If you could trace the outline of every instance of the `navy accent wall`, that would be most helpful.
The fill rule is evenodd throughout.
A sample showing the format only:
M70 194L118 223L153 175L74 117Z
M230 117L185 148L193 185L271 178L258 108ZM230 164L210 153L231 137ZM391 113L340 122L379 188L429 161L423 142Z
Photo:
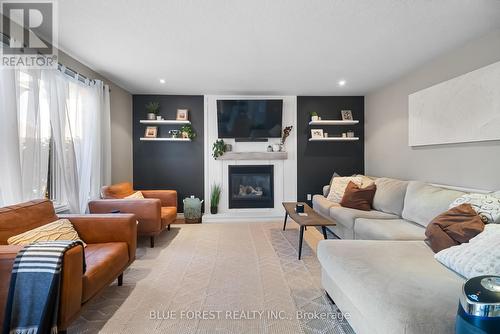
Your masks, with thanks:
M297 173L298 177L297 188L297 201L306 201L308 194L321 194L323 186L329 183L334 171L343 176L358 173L364 173L364 96L321 96L317 97L311 96L298 96L297 101L297 146ZM359 124L350 126L309 126L310 113L315 112L324 120L329 119L341 120L341 110L352 110L353 118L359 120ZM311 128L321 128L331 136L341 134L350 130L354 130L355 136L360 137L359 141L349 142L309 142Z
M170 95L133 95L133 173L134 185L136 189L170 189L178 191L178 204L179 212L183 211L182 200L192 194L203 200L204 192L204 96ZM140 141L140 137L144 137L145 130L148 125L141 124L140 119L146 119L145 105L149 102L160 102L160 114L163 118L172 120L176 118L177 109L189 109L189 118L197 136L192 142ZM168 137L168 130L180 128L180 125L158 125L158 137Z

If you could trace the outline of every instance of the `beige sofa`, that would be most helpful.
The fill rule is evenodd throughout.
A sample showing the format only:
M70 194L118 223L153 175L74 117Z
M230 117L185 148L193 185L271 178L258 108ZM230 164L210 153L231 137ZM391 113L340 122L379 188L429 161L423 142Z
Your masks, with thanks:
M313 203L314 209L326 217L337 221L337 226L332 230L343 239L356 239L354 240L326 240L319 242L317 255L322 267L322 285L342 312L349 314L349 322L357 334L370 333L454 333L455 317L462 284L464 279L442 265L434 259L434 254L424 241L425 226L437 215L447 210L451 202L464 193L415 181L405 181L383 178L375 179L377 188L372 211L367 212L345 208L326 200L325 196L319 195L314 196Z

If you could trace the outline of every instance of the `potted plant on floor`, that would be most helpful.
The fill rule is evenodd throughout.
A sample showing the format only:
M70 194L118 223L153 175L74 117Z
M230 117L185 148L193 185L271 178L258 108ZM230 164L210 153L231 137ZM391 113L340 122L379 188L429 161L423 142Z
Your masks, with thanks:
M147 114L147 119L150 120L155 120L156 118L156 116L159 112L160 105L159 102L150 102L145 105L145 106Z
M214 184L212 187L211 193L210 204L210 210L211 214L217 214L218 210L218 206L220 198L221 190L221 189L220 185Z

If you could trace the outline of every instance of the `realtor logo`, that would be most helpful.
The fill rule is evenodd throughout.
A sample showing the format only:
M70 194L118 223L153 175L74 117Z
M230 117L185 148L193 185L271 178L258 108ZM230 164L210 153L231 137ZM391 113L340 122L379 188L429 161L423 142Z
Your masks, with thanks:
M41 1L33 0L29 2L19 1L5 1L1 2L1 12L2 16L1 31L2 42L1 55L1 67L7 67L16 68L20 67L25 68L57 68L57 49L53 46L56 42L57 32L55 21L55 2L49 0Z

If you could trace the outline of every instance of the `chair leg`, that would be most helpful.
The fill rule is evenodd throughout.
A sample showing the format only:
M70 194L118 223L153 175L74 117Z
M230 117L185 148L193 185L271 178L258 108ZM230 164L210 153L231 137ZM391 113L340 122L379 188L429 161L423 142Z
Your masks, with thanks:
M119 275L118 278L118 286L122 286L123 284L123 273Z
M169 232L170 230L170 224L168 224L167 229Z
M321 226L322 228L323 235L325 240L328 239L327 234L326 228L325 226Z
M154 236L151 236L150 239L150 247L153 248L154 248L155 244L155 241Z

